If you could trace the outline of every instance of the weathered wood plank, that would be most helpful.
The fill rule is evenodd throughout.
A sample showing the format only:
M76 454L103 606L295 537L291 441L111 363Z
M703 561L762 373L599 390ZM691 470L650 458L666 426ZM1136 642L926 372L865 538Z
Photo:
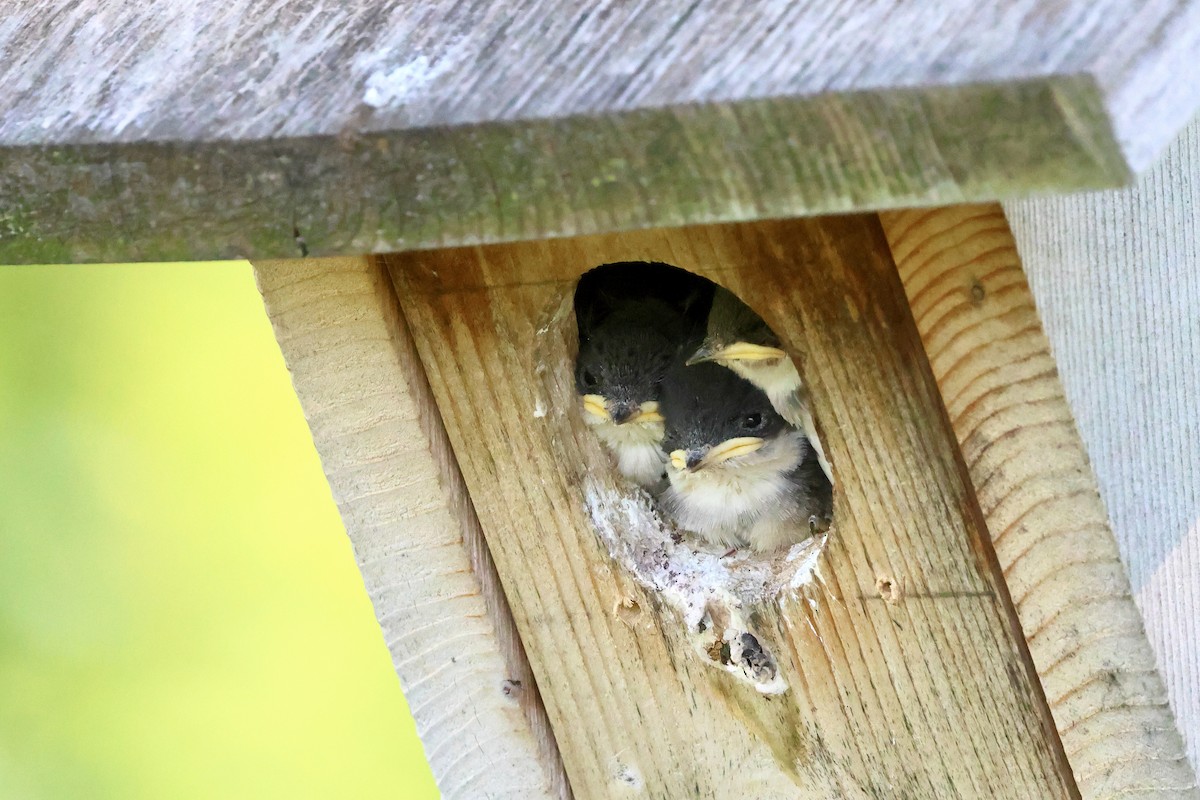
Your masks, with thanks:
M1046 798L1078 796L1028 656L992 547L881 229L874 216L707 227L385 256L541 689L577 797L933 797ZM570 370L573 325L566 300L578 274L596 264L627 259L661 259L720 281L758 309L802 361L822 438L837 478L834 527L811 575L780 558L768 566L789 577L782 588L765 579L760 601L729 605L773 659L784 693L765 695L703 655L679 602L691 548L621 548L627 528L649 538L666 537L635 494L619 487L577 410Z
M335 143L317 138L228 143L180 143L0 148L0 263L291 257L415 249L698 222L789 216L891 205L915 205L1114 185L1126 177L1091 79L1065 78L1054 82L859 93L626 112L605 118L585 117L352 136Z
M258 263L254 266L261 291L395 665L442 795L448 798L570 798L570 794L544 710L472 508L388 277L368 258Z
M1003 210L993 205L885 213L881 216L923 340L961 447L1042 683L1083 798L1200 798L1192 768L1188 764L1092 472L1067 402Z
M295 256L294 225L313 254L339 254L564 235L640 227L950 202L1112 185L1145 166L1200 105L1200 82L1183 79L1200 59L1200 0L1077 0L794 2L523 0L499 5L455 2L221 2L117 4L83 0L18 0L0 25L0 262Z
M201 0L189 5L117 5L77 0L17 0L0 27L0 87L0 146L162 141L244 141L461 126L483 122L605 115L645 108L884 89L994 83L1090 75L1107 102L1118 138L1142 167L1188 119L1200 100L1200 90L1171 68L1194 66L1200 4L1179 0L1148 3L1018 0L987 4L958 0L913 4L889 0L798 4L780 0L751 4L676 1L648 3L522 0L499 7L433 0L416 9L400 1L317 3Z

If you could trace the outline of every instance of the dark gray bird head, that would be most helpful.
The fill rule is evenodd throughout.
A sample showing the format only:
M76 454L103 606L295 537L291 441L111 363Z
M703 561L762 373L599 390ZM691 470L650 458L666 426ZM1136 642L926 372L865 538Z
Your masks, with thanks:
M617 424L632 422L660 422L658 403L661 383L671 365L678 357L683 332L679 324L672 324L673 315L670 308L655 300L635 301L582 335L575 373L577 390L583 398L585 408L589 413Z
M712 361L728 366L739 365L775 364L787 357L778 338L760 316L731 292L723 288L717 288L708 317L704 341L686 362L691 365Z
M710 282L668 264L648 262L622 262L601 266L583 275L576 288L575 302L580 344L576 365L576 385L587 412L599 420L619 425L632 422L662 423L657 408L659 386L670 365L680 358L684 348L694 349L702 336L715 286Z
M663 382L659 408L665 419L664 450L669 453L672 465L679 470L696 471L739 460L752 455L780 435L792 430L776 411L765 393L730 370L713 363L701 363L694 366L678 365L672 368Z

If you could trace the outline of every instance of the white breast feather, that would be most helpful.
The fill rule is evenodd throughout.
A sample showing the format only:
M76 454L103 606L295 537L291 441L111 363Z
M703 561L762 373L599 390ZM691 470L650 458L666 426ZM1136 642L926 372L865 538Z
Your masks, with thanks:
M664 424L660 422L639 423L631 421L621 425L585 413L587 423L616 458L618 470L623 476L641 486L649 488L658 483L663 473L666 457L661 447L664 434Z

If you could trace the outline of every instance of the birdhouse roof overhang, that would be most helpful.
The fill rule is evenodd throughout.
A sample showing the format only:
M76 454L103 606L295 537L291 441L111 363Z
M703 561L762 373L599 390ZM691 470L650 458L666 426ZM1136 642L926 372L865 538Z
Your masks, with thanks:
M0 263L298 256L422 248L655 226L948 203L1116 185L1147 165L1200 105L1200 83L1183 79L1200 59L1200 2L1190 0L1141 9L1114 0L981 4L972 1L793 4L522 2L502 4L278 2L260 6L205 0L184 6L22 0L0 27Z

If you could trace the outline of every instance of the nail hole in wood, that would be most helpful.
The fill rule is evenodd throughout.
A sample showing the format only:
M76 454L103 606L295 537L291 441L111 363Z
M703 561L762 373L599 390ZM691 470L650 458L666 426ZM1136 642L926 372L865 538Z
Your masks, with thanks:
M876 582L876 588L882 600L890 604L897 604L903 597L903 592L899 583L891 577L885 576L879 576Z

